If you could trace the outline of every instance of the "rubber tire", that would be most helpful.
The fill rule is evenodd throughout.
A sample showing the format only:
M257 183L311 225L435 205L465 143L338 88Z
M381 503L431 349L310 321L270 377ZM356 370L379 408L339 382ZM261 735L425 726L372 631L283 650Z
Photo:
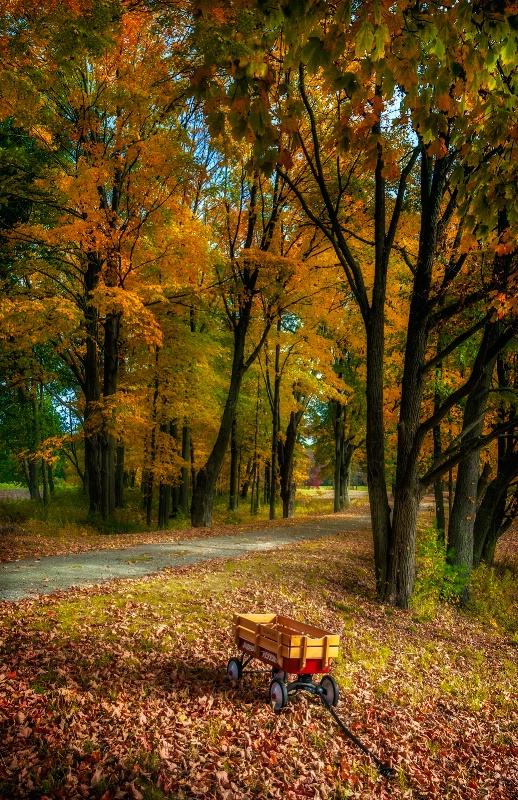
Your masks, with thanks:
M333 706L337 705L339 697L339 688L337 683L333 676L327 674L323 676L320 682L320 685L324 691L325 696L329 704Z
M241 661L237 658L233 657L229 659L227 666L227 680L241 680L243 671Z
M286 685L283 680L276 678L270 683L269 692L269 697L273 710L278 713L288 704L288 693Z
M289 674L281 670L275 669L277 668L272 668L272 680L277 679L281 680L285 683L287 682L289 675Z

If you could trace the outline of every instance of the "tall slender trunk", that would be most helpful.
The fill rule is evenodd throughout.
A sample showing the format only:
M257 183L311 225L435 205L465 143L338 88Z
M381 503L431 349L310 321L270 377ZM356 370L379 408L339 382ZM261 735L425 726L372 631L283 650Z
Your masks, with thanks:
M237 425L235 416L232 422L230 446L230 476L229 499L229 510L234 511L237 509L237 505L238 485L237 481L238 467L238 455L237 432Z
M343 511L346 507L350 505L350 497L349 493L350 485L352 459L355 449L355 448L351 441L344 438L341 457L340 491L340 510Z
M275 369L273 398L272 419L271 467L270 476L271 483L270 488L269 511L269 518L273 521L276 517L276 505L278 474L278 444L280 425L280 382L281 378L280 371L280 343L277 339L275 350ZM277 323L277 337L281 330L281 320L279 319Z
M444 542L446 525L444 499L444 480L441 478L434 483L435 510L436 514L436 525L439 541ZM442 452L441 435L440 425L436 425L433 430L433 450L434 460L438 460Z
M124 467L125 447L123 443L119 442L116 449L116 460L115 483L115 508L124 508L124 475L125 477Z
M109 398L113 397L117 390L117 380L119 365L119 358L118 351L121 314L107 314L104 324L104 345L103 349L104 365L103 397L106 402L108 398L108 407L104 409L104 413L102 437L102 455L101 478L102 485L101 506L101 513L104 520L110 518L114 515L116 504L115 470L117 441L113 431L115 427L115 408L110 402Z
M335 514L341 511L341 494L342 472L342 455L344 435L344 429L342 417L343 415L343 409L341 404L336 401L333 404L335 413L334 426L335 457L334 472L334 501L333 510Z
M448 562L456 566L467 578L473 567L474 533L480 465L480 453L478 448L459 463L454 500L448 530ZM467 397L463 420L463 439L466 444L479 438L483 430L492 375L496 361L496 356L485 367L479 380ZM497 322L486 325L481 347L486 339L489 347L493 344L501 333L501 323Z
M85 278L85 292L87 299L87 305L85 315L85 328L86 332L85 353L83 360L84 368L84 387L85 399L84 422L85 460L85 472L89 498L89 513L101 513L102 484L101 477L101 438L102 420L100 410L101 390L99 374L98 335L99 322L97 308L89 300L91 293L97 288L101 269L99 261L94 254L88 254Z
M438 161L431 177L429 157L423 148L421 164L421 202L422 206L419 248L409 312L401 393L401 400L398 429L396 481L392 527L392 544L389 556L388 586L385 597L390 603L403 608L408 608L413 591L415 576L415 553L418 507L423 491L418 476L420 444L416 439L420 418L424 386L424 366L428 341L430 308L429 303L433 265L436 253L439 216L445 177L445 167Z
M41 498L39 487L39 479L37 455L35 454L40 450L41 440L40 424L37 397L37 390L35 386L31 386L29 393L32 420L32 427L31 446L32 456L28 457L30 466L29 471L30 476L29 487L31 498L40 502Z
M243 314L238 323L234 332L234 347L233 360L229 388L216 440L211 452L205 464L198 472L196 476L196 485L193 491L191 506L191 520L193 527L201 527L212 526L212 512L216 483L221 470L231 432L232 422L235 415L242 379L246 371L244 360L245 343L250 317L251 305L248 310L244 309Z
M161 530L168 528L171 509L171 505L172 489L171 484L161 482L159 486L158 522L158 528Z
M47 467L47 463L43 457L41 460L41 468L43 491L43 504L46 508L50 501L50 493L49 488Z
M296 487L293 479L294 457L295 443L296 445L298 427L305 411L305 405L303 405L296 411L290 412L290 417L284 440L279 440L278 445L278 458L280 478L280 491L283 507L283 518L290 518L294 516L295 506L295 497ZM294 391L295 397L300 404L302 399L299 392Z
M191 431L190 426L184 424L182 428L182 457L184 464L181 469L181 478L179 503L182 513L186 518L189 514L189 466L191 446Z
M47 463L47 477L49 488L49 489L51 496L55 493L55 487L53 471L53 467L51 463L49 463L51 462Z
M151 429L149 444L149 448L145 497L146 523L149 527L152 523L152 513L154 486L154 476L156 456L156 445L157 407L159 392L159 376L158 371L159 351L159 347L155 347L155 369L154 388L152 400ZM175 439L177 437L175 432Z

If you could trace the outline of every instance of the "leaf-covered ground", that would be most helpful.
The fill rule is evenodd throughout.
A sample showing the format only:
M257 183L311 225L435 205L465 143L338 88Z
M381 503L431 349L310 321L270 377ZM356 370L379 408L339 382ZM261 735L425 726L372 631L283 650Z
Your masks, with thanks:
M484 625L450 607L439 609L432 620L422 620L417 613L387 609L374 602L369 535L364 533L332 537L244 559L187 568L147 579L2 606L0 661L0 798L200 798L228 800L279 798L410 798L514 800L518 797L518 640L495 625ZM279 716L273 713L267 702L268 676L250 676L233 686L224 679L227 658L235 652L231 639L232 612L267 611L283 612L341 633L344 650L333 672L341 687L340 712L351 729L398 771L395 779L382 778L367 758L339 733L323 708L308 696L296 696Z

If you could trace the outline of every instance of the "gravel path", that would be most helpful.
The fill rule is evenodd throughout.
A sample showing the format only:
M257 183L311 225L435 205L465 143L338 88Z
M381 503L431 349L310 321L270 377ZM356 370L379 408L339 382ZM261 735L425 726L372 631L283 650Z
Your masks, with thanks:
M300 541L313 539L329 535L370 529L370 515L333 515L316 518L308 518L289 528L284 527L255 530L230 536L134 546L118 550L103 550L63 556L53 556L0 564L0 601L13 601L83 585L100 584L116 578L135 578L153 573L167 567L177 567L217 558L235 558L251 552L263 552Z

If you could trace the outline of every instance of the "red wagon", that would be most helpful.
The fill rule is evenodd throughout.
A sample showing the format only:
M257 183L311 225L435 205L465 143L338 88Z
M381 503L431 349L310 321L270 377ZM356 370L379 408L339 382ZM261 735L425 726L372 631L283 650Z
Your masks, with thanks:
M231 657L227 666L227 677L233 681L241 680L244 670L254 658L271 668L260 672L270 672L272 677L269 690L269 698L274 710L278 712L287 705L289 696L302 690L317 696L333 717L343 732L366 754L372 758L383 775L390 776L395 774L394 770L380 761L343 723L333 707L338 703L339 690L335 679L328 673L333 660L337 657L340 643L339 636L319 628L281 615L271 614L235 614L233 618L233 628L235 643L242 655ZM324 674L319 683L312 681L315 673ZM288 684L289 674L297 674L297 679Z
M254 658L271 667L272 679L270 686L270 700L274 709L278 711L287 705L289 695L302 689L315 694L323 694L330 705L336 705L338 701L338 687L333 677L328 674L332 660L337 657L340 643L339 636L319 628L281 615L271 614L254 614L242 615L236 614L233 619L234 641L243 655L229 659L227 670L228 679L239 680L245 668ZM313 682L312 676L316 673L325 673L319 685ZM290 684L286 684L289 674L297 674L298 679Z

